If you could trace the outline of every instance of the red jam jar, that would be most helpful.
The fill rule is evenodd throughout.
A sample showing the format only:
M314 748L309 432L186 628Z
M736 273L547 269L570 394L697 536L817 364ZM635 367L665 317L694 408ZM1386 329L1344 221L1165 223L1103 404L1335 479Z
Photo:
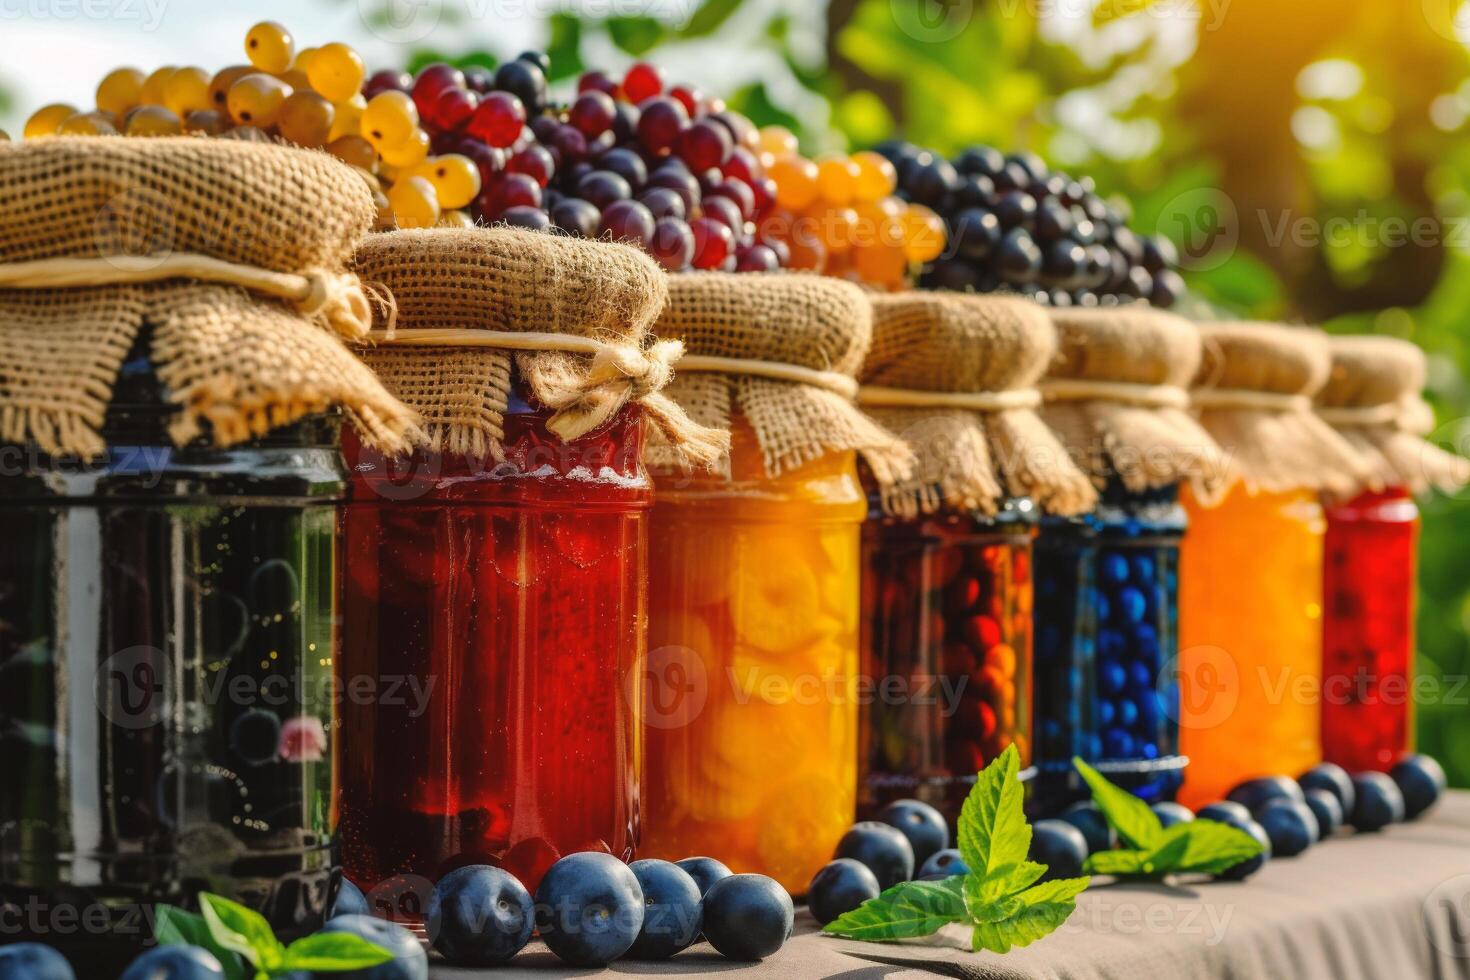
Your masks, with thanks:
M571 851L596 850L630 860L639 837L640 711L637 696L625 686L644 648L646 616L646 516L652 493L642 462L642 408L629 405L599 429L568 443L548 431L549 411L531 403L524 386L516 384L504 417L503 462L425 451L386 461L349 443L350 499L345 509L346 573L342 683L342 821L345 874L366 890L378 911L412 920L421 914L426 885L459 866L481 863L504 867L533 890L552 862Z
M859 810L870 814L895 799L919 798L935 806L953 823L979 772L1009 745L1017 745L1023 769L1031 766L1031 548L1034 520L1031 502L1016 499L993 518L952 514L913 519L884 515L876 508L863 526L863 673L870 682L860 728L862 773L859 792Z
M1414 623L1416 554L1420 523L1418 508L1406 490L1395 488L1379 492L1366 492L1346 503L1327 508L1324 562L1323 680L1322 733L1324 758L1351 771L1388 770L1401 754L1411 749L1413 735L1411 680Z

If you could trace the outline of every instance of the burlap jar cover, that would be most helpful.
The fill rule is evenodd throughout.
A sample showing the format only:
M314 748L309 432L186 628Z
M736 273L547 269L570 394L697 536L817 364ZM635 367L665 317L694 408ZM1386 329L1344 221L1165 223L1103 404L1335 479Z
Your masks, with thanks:
M1006 497L1029 497L1048 512L1069 515L1092 509L1097 497L1092 485L1036 413L1042 401L1036 386L1056 351L1056 334L1043 308L1031 301L1013 297L943 293L873 294L873 344L862 371L858 401L875 420L904 439L916 455L912 474L881 487L885 511L907 517L942 509L994 515Z
M1188 320L1139 304L1118 308L1058 308L1050 314L1057 333L1057 348L1040 386L1045 402L1041 415L1079 465L1100 488L1115 476L1127 490L1135 493L1169 486L1193 478L1214 492L1228 480L1228 459L1190 413L1188 386L1196 374L1202 354L1199 330Z
M695 421L727 433L737 412L748 422L760 447L765 474L774 478L832 452L858 451L882 484L904 478L913 463L910 449L856 407L857 375L872 341L872 310L862 289L848 282L806 274L784 273L754 274L692 273L669 277L669 300L655 328L661 338L682 340L688 351L668 392ZM650 461L665 468L682 465L666 444L652 447ZM728 476L731 462L726 454L713 469Z
M1347 491L1349 496L1398 486L1416 494L1431 487L1451 492L1470 482L1470 462L1444 450L1423 438L1434 429L1434 412L1421 396L1426 374L1425 355L1414 343L1395 338L1375 336L1342 336L1329 339L1331 366L1326 383L1316 395L1317 412L1360 456L1364 465L1361 479Z
M1248 322L1202 323L1202 356L1190 398L1204 427L1230 457L1233 473L1250 491L1278 492L1306 490L1336 495L1350 491L1365 475L1365 464L1353 448L1314 413L1311 399L1327 381L1331 360L1326 333L1312 328ZM1210 504L1229 489L1229 485L1200 486L1200 500Z
M726 453L728 435L697 425L662 392L683 349L677 341L653 341L650 329L667 296L666 275L644 252L626 245L499 227L495 228L405 230L369 236L354 259L357 275L392 292L397 320L376 330L364 357L391 391L423 415L430 448L468 456L503 459L503 421L515 371L527 382L535 399L553 411L548 428L568 442L600 427L629 402L640 403L655 433L676 457L694 465L707 465Z
M33 442L45 452L93 457L104 449L102 429L119 367L145 324L153 328L151 358L178 409L168 431L181 444L204 434L220 445L233 444L331 407L342 407L372 445L401 449L415 433L414 414L390 395L342 342L363 337L371 326L371 296L344 266L374 219L374 202L359 175L325 154L273 146L187 137L150 139L82 137L0 144L0 441Z

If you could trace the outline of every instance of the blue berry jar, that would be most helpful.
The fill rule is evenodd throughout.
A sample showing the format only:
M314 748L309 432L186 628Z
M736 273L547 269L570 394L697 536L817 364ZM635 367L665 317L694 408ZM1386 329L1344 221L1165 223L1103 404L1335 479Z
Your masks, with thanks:
M1050 812L1086 795L1071 761L1078 756L1148 802L1172 799L1179 788L1187 760L1179 755L1178 686L1173 669L1178 647L1178 560L1186 519L1175 485L1138 492L1128 491L1116 477L1107 484L1097 510L1078 518L1043 518L1035 547L1035 650L1037 809Z

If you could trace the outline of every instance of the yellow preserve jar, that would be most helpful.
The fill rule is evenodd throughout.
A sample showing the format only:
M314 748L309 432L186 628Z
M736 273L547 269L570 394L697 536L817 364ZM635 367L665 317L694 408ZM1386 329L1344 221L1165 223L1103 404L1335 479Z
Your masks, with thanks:
M686 723L663 727L664 719L684 720L675 701L657 703L645 729L644 845L639 856L672 859L710 853L736 870L765 873L800 893L854 819L857 763L857 675L860 525L867 511L853 452L834 453L778 477L766 478L751 427L737 417L732 427L731 477L659 475L651 536L649 663L657 665L667 648L696 653L704 671L702 709Z
M649 644L642 671L644 764L640 856L676 860L701 854L718 859L738 873L764 873L801 895L855 818L858 764L860 548L867 501L857 470L857 455L886 475L903 466L909 455L903 444L856 409L856 375L871 342L871 311L861 290L846 282L810 276L702 273L671 277L669 302L655 330L662 339L680 340L687 350L667 394L696 420L730 432L729 456L708 472L662 464L656 442L650 454L655 490L649 542Z
M1327 382L1331 361L1326 335L1319 330L1254 323L1202 324L1203 357L1191 397L1204 428L1230 457L1232 481L1204 496L1187 487L1182 497L1190 525L1180 553L1179 745L1190 761L1179 800L1192 808L1218 800L1243 780L1270 775L1297 776L1321 760L1322 584L1325 519L1319 498L1352 485L1363 466L1357 453L1313 412L1311 398Z
M1181 752L1192 760L1182 798L1195 808L1222 798L1238 781L1273 774L1298 775L1321 760L1320 720L1323 512L1313 491L1250 492L1238 484L1217 507L1204 508L1187 487L1182 496L1189 520L1180 571L1180 620L1183 667L1180 690Z

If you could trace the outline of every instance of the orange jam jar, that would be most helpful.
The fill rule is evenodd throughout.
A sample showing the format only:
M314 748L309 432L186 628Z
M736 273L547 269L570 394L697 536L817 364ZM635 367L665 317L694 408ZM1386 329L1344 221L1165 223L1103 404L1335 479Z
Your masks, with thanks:
M736 872L766 873L794 893L803 893L854 819L857 779L859 598L861 525L868 509L853 452L833 452L774 478L766 475L755 433L738 414L733 420L730 476L655 472L655 501L650 527L649 652L644 671L645 758L642 791L643 837L638 856L677 860L694 854L716 857Z

